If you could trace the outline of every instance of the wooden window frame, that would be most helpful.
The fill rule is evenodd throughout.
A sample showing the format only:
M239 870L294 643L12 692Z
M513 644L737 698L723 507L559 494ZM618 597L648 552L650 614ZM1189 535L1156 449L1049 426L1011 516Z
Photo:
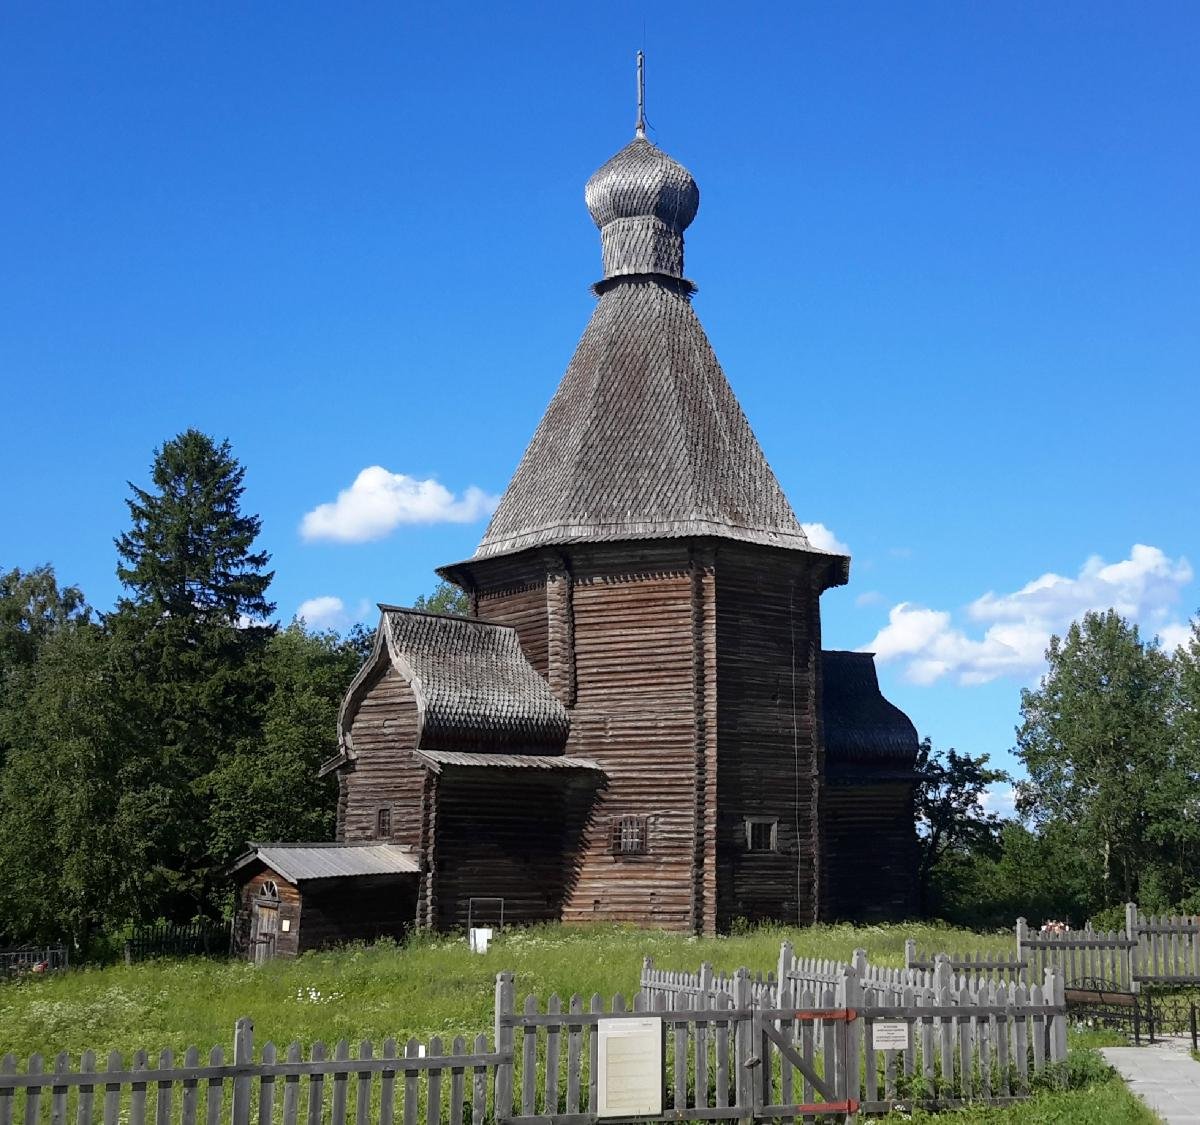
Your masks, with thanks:
M778 829L779 821L778 817L752 816L747 816L743 818L744 831L743 848L745 852L753 854L766 854L778 852ZM767 846L755 846L755 828L759 829L768 828L768 841Z
M649 845L649 833L650 825L648 816L615 816L610 823L610 854L618 858L649 855Z
M376 807L375 816L375 829L374 838L378 840L391 840L393 831L393 808L390 804ZM386 831L382 830L386 821Z

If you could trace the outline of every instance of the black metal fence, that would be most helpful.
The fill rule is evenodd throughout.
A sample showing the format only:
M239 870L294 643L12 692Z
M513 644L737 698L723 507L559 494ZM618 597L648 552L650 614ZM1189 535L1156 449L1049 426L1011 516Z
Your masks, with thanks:
M224 957L230 955L231 937L231 922L225 921L198 920L187 924L163 923L137 929L125 943L124 960L128 964L157 957L178 957L201 956Z

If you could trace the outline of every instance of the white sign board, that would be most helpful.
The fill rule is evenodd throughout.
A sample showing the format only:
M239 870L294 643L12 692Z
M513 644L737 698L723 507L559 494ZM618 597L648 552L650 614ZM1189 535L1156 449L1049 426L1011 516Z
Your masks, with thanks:
M877 1050L907 1050L910 1046L909 1024L905 1021L879 1021L872 1024L872 1049Z
M470 928L469 941L471 951L477 953L487 953L489 943L493 936L493 930L490 928Z
M662 1019L657 1017L640 1018L600 1019L597 1024L598 1038L598 1098L597 1115L601 1118L662 1114L663 1069L662 1048Z

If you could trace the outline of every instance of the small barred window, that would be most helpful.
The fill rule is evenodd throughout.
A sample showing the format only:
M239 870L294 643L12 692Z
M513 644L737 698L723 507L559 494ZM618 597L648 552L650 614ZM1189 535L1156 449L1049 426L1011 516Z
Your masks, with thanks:
M616 855L639 855L648 853L648 820L644 817L621 817L614 821L612 827L612 853Z
M392 827L392 816L390 807L378 808L377 815L376 837L383 839L390 838Z
M772 852L777 851L778 841L778 820L773 818L749 817L744 819L745 831L745 849L752 852Z

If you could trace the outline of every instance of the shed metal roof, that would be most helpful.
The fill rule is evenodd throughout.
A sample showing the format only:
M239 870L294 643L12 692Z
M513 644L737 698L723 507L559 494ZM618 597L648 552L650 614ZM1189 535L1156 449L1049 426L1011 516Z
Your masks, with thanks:
M236 871L257 859L291 882L296 883L308 880L369 876L383 876L419 873L417 858L409 851L397 845L376 843L358 844L314 843L250 843L250 850L234 864L232 870Z

